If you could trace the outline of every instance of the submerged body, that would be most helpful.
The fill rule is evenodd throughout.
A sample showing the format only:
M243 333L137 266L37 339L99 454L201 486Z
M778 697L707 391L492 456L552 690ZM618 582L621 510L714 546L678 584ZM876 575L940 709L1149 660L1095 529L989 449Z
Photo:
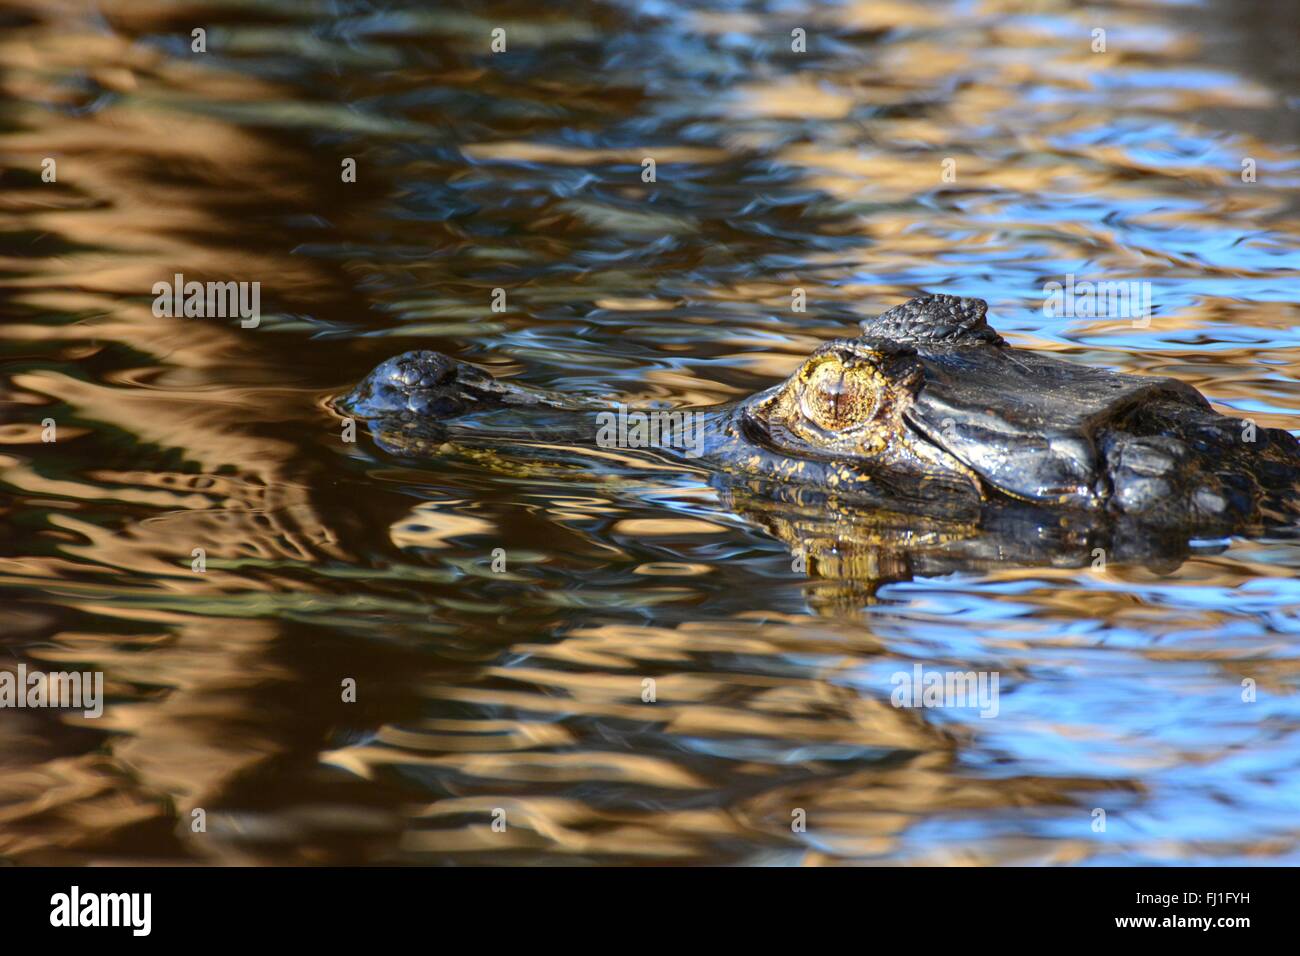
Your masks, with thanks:
M807 489L834 503L978 523L990 510L1020 507L1059 515L1061 524L1117 522L1186 536L1231 534L1270 525L1293 524L1300 513L1300 443L1289 433L1218 414L1195 389L1174 379L1123 375L1011 347L986 323L984 301L936 295L912 300L862 324L862 335L821 345L786 381L740 401L691 411L701 440L688 451L669 442L657 449L790 498ZM383 362L339 404L346 413L366 419L383 444L398 450L433 451L447 438L596 445L611 405L518 386L435 352L416 350Z

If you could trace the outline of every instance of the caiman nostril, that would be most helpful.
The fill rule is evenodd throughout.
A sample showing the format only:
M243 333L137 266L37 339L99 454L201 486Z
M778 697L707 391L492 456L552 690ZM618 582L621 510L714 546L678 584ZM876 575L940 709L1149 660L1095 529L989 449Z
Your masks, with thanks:
M393 377L397 384L407 388L429 388L444 383L452 366L435 353L417 353L400 359L394 372Z

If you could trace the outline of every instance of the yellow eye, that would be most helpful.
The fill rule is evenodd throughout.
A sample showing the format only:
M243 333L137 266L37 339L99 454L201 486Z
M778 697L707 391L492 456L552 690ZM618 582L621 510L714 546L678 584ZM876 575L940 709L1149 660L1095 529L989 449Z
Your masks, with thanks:
M820 428L829 431L839 431L867 423L875 410L876 389L870 370L860 366L848 366L837 360L831 360L819 364L810 371L800 395L800 408L805 417Z

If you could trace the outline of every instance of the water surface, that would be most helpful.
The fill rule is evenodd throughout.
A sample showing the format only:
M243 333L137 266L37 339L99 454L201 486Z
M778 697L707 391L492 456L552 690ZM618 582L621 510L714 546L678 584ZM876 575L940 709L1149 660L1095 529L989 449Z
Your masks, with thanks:
M822 341L854 332L858 320L923 291L979 296L1012 342L1120 370L1174 376L1203 390L1220 410L1286 429L1300 421L1300 335L1296 296L1300 130L1291 10L1274 3L601 3L557 5L245 0L0 3L0 668L103 671L109 703L98 721L59 711L0 711L0 860L28 863L1300 863L1300 545L1287 537L1199 542L1183 560L1061 568L1002 562L956 570L851 556L801 571L762 502L737 501L695 470L610 457L597 466L516 472L458 458L412 461L344 440L329 401L397 351L431 347L538 386L669 406L722 402L774 383ZM152 286L174 276L261 282L262 323L154 317ZM1000 674L999 714L893 708L891 675L914 667ZM1151 283L1152 321L1045 317L1043 286L1070 276Z

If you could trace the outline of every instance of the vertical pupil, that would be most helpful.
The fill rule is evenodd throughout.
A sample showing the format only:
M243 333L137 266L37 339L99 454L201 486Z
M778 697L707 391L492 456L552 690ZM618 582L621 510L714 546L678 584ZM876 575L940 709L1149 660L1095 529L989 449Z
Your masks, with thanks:
M804 414L823 428L838 429L844 422L844 417L852 413L852 397L848 393L853 385L846 380L845 368L836 365L826 365L817 371L809 384L809 389L804 398Z
M845 393L844 373L840 371L836 376L824 378L821 385L822 398L828 406L830 416L834 421L839 419L841 410L840 406Z
M874 414L875 403L870 380L864 381L864 369L857 365L831 361L827 361L808 371L806 378L801 376L803 386L797 398L799 413L804 420L827 431L838 432L864 422Z

